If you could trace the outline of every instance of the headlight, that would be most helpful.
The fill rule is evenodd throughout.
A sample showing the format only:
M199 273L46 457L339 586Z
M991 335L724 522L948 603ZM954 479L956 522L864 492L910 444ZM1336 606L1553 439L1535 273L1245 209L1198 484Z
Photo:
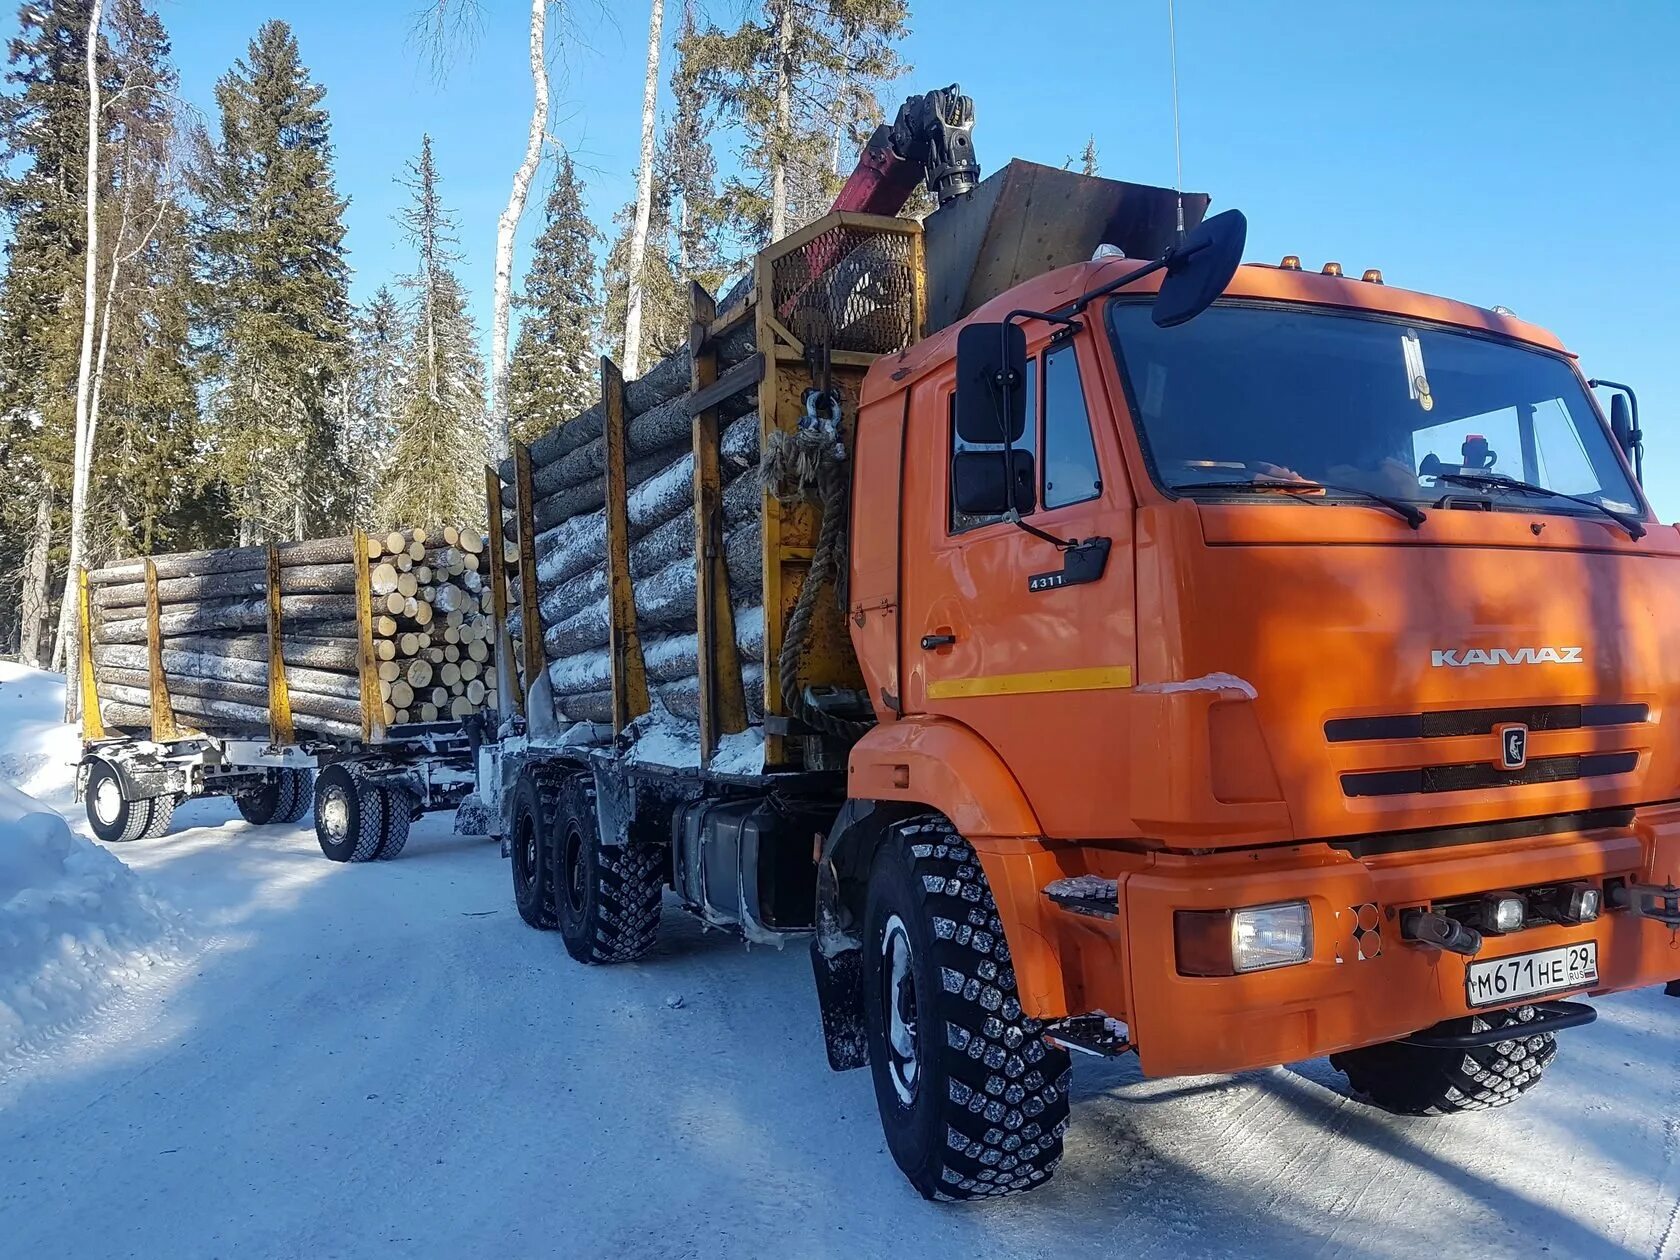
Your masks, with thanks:
M1313 938L1310 906L1303 900L1257 907L1215 911L1176 911L1175 916L1175 941L1179 974L1198 976L1225 976L1299 964L1311 959Z

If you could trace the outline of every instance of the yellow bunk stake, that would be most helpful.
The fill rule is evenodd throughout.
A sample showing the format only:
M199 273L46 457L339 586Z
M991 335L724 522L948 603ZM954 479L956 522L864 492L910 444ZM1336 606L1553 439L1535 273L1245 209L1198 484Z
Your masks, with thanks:
M746 730L747 716L724 551L718 410L711 406L693 415L695 538L698 684L702 766L709 763L721 735ZM700 284L691 281L691 393L696 393L717 380L717 353L707 336L716 316L716 301Z
M277 745L292 744L295 734L283 659L281 612L281 590L280 559L277 546L271 543L267 547L268 661L268 687L271 742ZM366 568L366 550L363 546L361 567Z
M523 667L522 687L527 696L546 667L546 653L541 616L538 607L533 490L533 480L528 446L524 443L514 443L516 532L519 555L519 576L521 595L521 624Z
M645 667L637 630L634 593L629 566L625 433L624 382L618 366L605 356L600 359L605 443L605 493L608 589L610 602L609 645L613 723L615 735L651 709Z
M503 510L500 478L495 467L488 465L485 469L489 527L492 539L489 548L489 564L495 624L495 634L491 663L497 666L498 692L502 691L502 683L515 681L507 670L512 658L511 641L507 633L508 605L508 591L504 560ZM512 698L516 713L524 713L524 700L521 687L512 685L505 688L505 694Z
M167 686L167 681L161 658L160 605L155 564L147 559L145 569L147 616L148 657L153 740L160 741L178 739L187 733L178 726Z
M358 639L358 667L362 720L362 737L365 742L372 742L384 732L383 703L380 696L373 646L371 592L367 538L365 531L359 529L354 532L353 557L356 583Z
M78 566L79 629L80 657L79 679L83 741L104 739L105 735L97 694L92 648L92 632L88 572L86 566Z

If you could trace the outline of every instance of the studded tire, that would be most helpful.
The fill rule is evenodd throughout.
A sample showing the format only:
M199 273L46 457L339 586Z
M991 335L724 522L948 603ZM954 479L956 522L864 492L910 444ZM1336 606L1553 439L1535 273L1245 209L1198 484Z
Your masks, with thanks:
M553 844L554 899L558 927L567 950L575 960L589 965L632 962L647 953L656 940L661 913L667 851L664 846L636 842L608 847L600 842L592 774L581 773L568 776L560 785Z
M314 808L317 837L324 854L332 861L357 863L369 861L377 856L384 839L384 792L377 785L364 780L342 762L328 767L316 777L314 785Z
M185 797L177 794L167 794L150 799L148 803L151 812L140 839L152 839L161 837L167 833L172 825L174 812Z
M865 911L865 1022L878 1107L892 1156L917 1190L928 1199L968 1200L1006 1195L1043 1185L1062 1157L1071 1067L1067 1052L1043 1041L1041 1023L1022 1015L1010 953L992 894L972 848L942 816L927 816L900 823L877 852L871 872Z
M1331 1065L1345 1074L1354 1090L1374 1105L1400 1115L1439 1116L1506 1106L1537 1085L1556 1053L1555 1037L1548 1033L1523 1034L1523 1026L1535 1016L1531 1006L1451 1020L1431 1031L1446 1034L1510 1028L1512 1037L1491 1045L1457 1049L1416 1046L1394 1041L1330 1056Z

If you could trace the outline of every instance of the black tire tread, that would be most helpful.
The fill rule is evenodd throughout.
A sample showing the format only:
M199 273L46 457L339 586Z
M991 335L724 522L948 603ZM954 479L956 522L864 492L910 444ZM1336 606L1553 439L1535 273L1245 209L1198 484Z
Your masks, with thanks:
M569 775L561 785L559 818L566 819L576 816L593 851L596 878L593 893L585 899L585 949L569 949L578 960L594 964L614 964L634 961L645 955L656 942L661 917L666 853L664 847L633 842L618 847L600 844L592 774L584 773ZM559 827L551 833L552 860L549 866L558 886L560 876Z
M150 811L146 825L139 838L152 839L161 837L169 832L175 810L185 800L184 796L175 794L168 794L151 799L148 803Z
M1536 1014L1531 1006L1488 1012L1452 1022L1446 1027L1475 1032L1511 1028L1514 1036L1491 1045L1461 1049L1422 1047L1395 1041L1331 1055L1331 1065L1344 1073L1355 1092L1383 1110L1405 1115L1442 1116L1506 1106L1537 1085L1557 1052L1553 1033L1522 1034L1521 1029Z
M355 845L348 860L354 864L373 860L378 856L385 837L385 794L381 788L352 771L357 791L357 820L359 824Z
M382 838L377 855L378 860L393 860L402 853L409 838L415 803L413 795L407 788L399 786L387 786L381 789Z
M1038 1187L1049 1179L1061 1160L1068 1121L1071 1062L1067 1051L1042 1040L1042 1022L1022 1015L1010 952L993 896L973 848L942 815L909 819L895 829L910 863L916 895L935 943L932 957L941 979L932 1020L924 1020L944 1058L948 1096L943 1101L947 1137L942 1166L932 1186L918 1186L930 1199L965 1200L999 1197Z
M521 917L528 926L541 931L552 931L558 927L554 880L557 858L554 836L559 814L562 777L540 768L531 768L524 772L536 795L539 815L535 820L539 858L539 876L543 884L537 891L535 905L520 901L518 893L517 857L509 859L515 884L515 903ZM518 830L516 817L512 840L517 843Z
M299 821L311 811L313 803L314 771L306 768L282 770L282 796L272 821L278 824L293 824Z

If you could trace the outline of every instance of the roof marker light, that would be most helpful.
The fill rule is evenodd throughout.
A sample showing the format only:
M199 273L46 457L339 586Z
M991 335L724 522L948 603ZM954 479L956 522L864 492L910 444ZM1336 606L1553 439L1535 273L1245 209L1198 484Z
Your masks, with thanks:
M1382 272L1378 269L1374 268L1370 268L1365 270L1362 276L1363 281L1380 285L1384 284Z
M1296 255L1291 254L1283 257L1279 265L1280 269L1296 271L1301 270L1301 265L1300 258Z
M1321 274L1334 277L1340 277L1344 274L1340 262L1331 262L1326 262L1321 270Z

